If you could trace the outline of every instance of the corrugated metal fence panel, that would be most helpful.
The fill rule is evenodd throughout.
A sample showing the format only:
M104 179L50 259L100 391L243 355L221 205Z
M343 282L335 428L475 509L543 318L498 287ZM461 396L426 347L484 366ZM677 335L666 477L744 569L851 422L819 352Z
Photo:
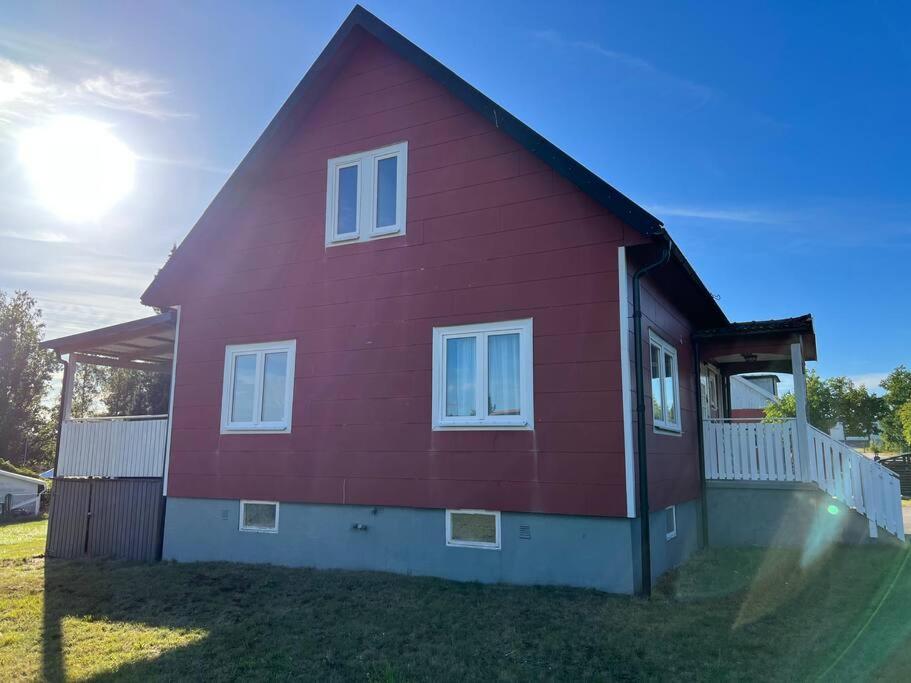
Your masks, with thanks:
M163 504L161 479L56 479L52 491L49 525L48 556L71 559L84 557L147 561L157 560L160 543Z
M103 419L65 420L61 428L60 452L57 476L109 477L161 477L163 472L168 421L166 417L137 419Z
M93 557L143 561L151 561L157 559L160 536L162 507L162 480L130 479L94 480L92 490L91 513L88 536L89 555Z
M47 553L50 557L69 558L84 557L91 488L91 482L87 480L56 480L51 491L47 548Z

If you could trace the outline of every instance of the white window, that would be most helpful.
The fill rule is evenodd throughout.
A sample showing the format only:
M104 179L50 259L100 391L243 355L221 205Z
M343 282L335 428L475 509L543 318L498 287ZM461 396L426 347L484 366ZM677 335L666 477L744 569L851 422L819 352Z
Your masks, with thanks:
M403 142L385 148L329 159L327 177L326 246L405 234L405 219L407 164L407 143Z
M714 366L702 364L701 385L703 419L717 419L722 417L721 400L721 377L719 372Z
M650 353L651 387L654 427L661 430L680 431L681 427L679 403L679 391L677 353L673 347L657 336L650 334Z
M670 540L676 537L677 533L676 520L676 507L672 505L666 508L665 507L666 529L666 540Z
M266 432L281 433L290 432L296 342L292 340L280 342L230 346L226 347L224 375L221 428L222 433Z
M240 500L240 517L239 530L244 531L249 531L269 533L277 533L279 518L279 502Z
M432 421L434 429L533 429L532 320L440 328L434 328L433 347Z
M446 510L446 546L468 547L500 550L500 513L496 511L474 510Z

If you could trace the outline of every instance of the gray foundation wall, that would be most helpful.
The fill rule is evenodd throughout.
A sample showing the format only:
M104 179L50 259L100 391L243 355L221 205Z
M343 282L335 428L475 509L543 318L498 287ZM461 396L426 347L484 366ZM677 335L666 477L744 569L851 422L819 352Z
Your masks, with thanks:
M713 546L749 546L802 548L833 543L864 543L869 541L869 524L867 519L812 485L797 483L763 482L732 482L712 481L706 487L709 544Z
M371 570L438 577L455 580L534 585L562 585L591 588L618 593L633 593L638 585L638 522L630 519L502 512L501 517L501 550L446 546L445 539L445 510L432 509L281 503L278 534L239 531L239 500L168 498L164 534L163 559L182 561L230 561L332 569ZM663 512L653 523L653 569L656 576L684 560L696 547L695 502L678 506L678 538L665 541ZM519 526L527 526L530 538L521 538ZM355 523L368 526L364 532L352 528Z

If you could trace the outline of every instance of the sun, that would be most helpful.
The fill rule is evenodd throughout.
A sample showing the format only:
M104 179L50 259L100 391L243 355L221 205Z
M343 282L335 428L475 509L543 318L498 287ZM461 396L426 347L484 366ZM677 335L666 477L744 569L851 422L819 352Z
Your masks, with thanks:
M19 157L38 201L63 220L70 222L86 222L98 219L133 189L135 164L135 157L126 145L109 132L106 124L79 117L59 117L41 126L24 131L19 138Z

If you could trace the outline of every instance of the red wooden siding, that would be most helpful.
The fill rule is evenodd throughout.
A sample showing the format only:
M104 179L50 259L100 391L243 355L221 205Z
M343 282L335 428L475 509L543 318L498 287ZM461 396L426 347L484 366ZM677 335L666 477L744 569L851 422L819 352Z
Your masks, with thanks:
M644 374L646 398L646 408L649 497L650 509L656 511L670 505L694 499L700 495L698 435L698 422L696 408L696 382L690 324L669 299L655 287L654 282L647 276L641 280L641 294ZM650 373L649 330L677 349L681 424L681 433L656 432L653 428L653 421ZM635 377L634 365L631 358L633 437L634 449L636 444ZM630 333L630 356L634 348L631 328ZM630 279L637 266L631 263L629 269ZM632 311L631 295L632 287L630 283L630 311Z
M169 485L172 496L511 510L625 516L626 500L620 391L617 248L632 232L600 206L419 71L370 39L360 46L316 107L300 122L297 134L213 235L188 245L199 271L183 290ZM431 347L433 326L526 318L534 319L535 432L431 432ZM403 237L324 248L324 231L327 158L408 140L407 234ZM225 345L295 338L298 342L291 435L219 435L219 420ZM656 444L654 478L658 501L691 484L660 472L663 462L677 473L677 446L690 445L692 429L672 447ZM687 387L681 387L686 425L692 406ZM681 368L692 362L685 348L680 351Z

